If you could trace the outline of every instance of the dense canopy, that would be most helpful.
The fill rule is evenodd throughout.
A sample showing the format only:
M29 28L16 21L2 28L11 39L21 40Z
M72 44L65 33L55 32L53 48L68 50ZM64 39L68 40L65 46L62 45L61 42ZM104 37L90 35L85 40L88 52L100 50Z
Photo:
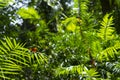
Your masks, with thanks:
M120 0L0 0L0 80L119 80L120 78L120 21L119 23L120 15Z

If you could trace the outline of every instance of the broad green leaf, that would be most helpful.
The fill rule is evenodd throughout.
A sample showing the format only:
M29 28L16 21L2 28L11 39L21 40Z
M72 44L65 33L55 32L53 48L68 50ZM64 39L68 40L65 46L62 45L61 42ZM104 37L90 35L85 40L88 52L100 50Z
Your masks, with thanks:
M34 19L32 20L36 19L40 19L40 16L39 16L37 11L32 7L27 7L29 8L22 8L18 10L17 14L19 15L24 19Z
M70 31L75 32L76 28L76 25L72 23L71 23L67 26L67 30Z

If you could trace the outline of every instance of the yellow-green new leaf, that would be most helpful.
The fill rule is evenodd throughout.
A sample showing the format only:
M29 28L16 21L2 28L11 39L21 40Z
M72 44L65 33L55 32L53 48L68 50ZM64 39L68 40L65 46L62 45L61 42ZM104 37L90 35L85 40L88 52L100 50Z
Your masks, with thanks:
M29 8L22 8L18 10L17 14L19 15L24 19L40 19L40 16L39 16L37 11L32 7L27 7Z

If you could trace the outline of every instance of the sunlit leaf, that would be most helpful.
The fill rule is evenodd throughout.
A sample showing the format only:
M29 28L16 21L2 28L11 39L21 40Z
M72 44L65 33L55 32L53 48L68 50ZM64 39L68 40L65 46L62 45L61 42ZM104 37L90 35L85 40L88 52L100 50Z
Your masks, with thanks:
M40 19L40 16L39 16L37 11L32 7L27 7L29 8L22 8L18 10L17 14L18 14L24 19Z

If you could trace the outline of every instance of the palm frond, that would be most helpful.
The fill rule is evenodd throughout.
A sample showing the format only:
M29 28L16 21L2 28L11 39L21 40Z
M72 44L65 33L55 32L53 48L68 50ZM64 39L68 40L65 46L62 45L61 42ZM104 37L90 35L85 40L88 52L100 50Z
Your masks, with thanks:
M0 73L0 77L3 78L8 78L7 74L8 75L12 74L16 75L19 74L20 70L21 72L22 70L21 64L23 66L29 66L29 63L27 59L27 55L30 53L27 53L28 49L24 48L23 49L23 45L19 43L17 43L15 39L13 40L9 39L11 38L6 37L4 38L5 40L6 41L2 40L0 42L1 42L0 49L0 63L1 61L0 66L0 71L1 69Z
M34 53L29 55L29 59L30 63L35 63L35 60L38 65L44 64L48 62L47 60L47 56L46 58L43 53Z
M43 53L38 53L40 52L35 53L29 52L29 50L25 48L24 49L24 44L18 43L17 43L15 39L12 39L12 41L9 37L5 37L4 40L1 40L0 43L1 41L0 45L1 43L0 48L0 78L3 79L11 79L11 77L14 77L10 75L20 75L20 73L24 73L27 74L24 70L24 69L29 68L32 70L33 69L37 70L38 66L40 68L42 65L43 67L46 62L47 64L47 57L45 57Z

